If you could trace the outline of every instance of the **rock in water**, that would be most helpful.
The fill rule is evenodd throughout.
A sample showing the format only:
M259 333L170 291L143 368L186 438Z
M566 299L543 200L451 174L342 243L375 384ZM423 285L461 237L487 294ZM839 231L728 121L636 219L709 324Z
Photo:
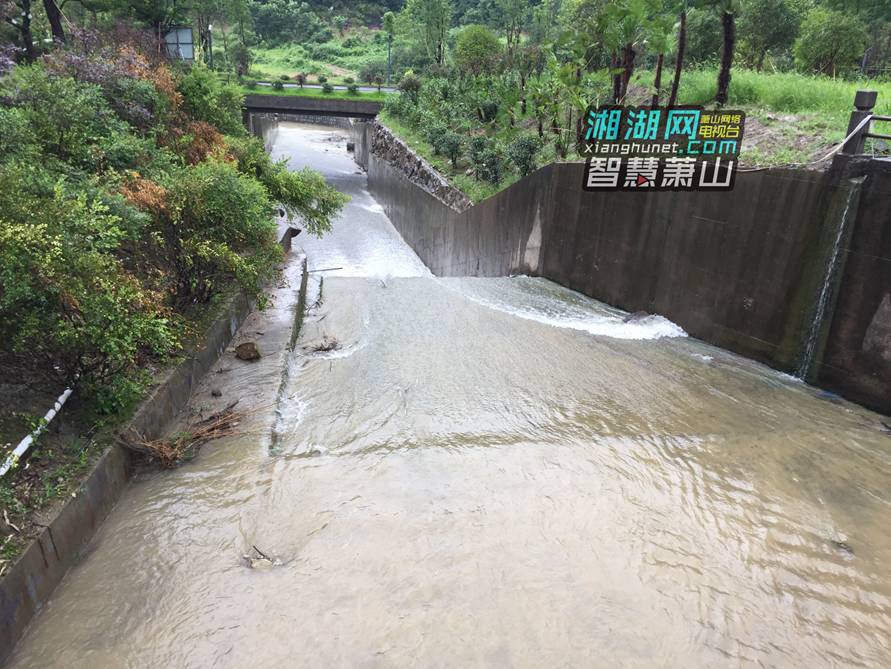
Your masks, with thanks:
M260 359L261 355L260 351L256 343L248 341L250 342L244 342L238 345L235 349L236 358L247 361L252 361Z
M642 311L637 311L631 314L630 314L623 319L623 323L636 323L641 321L649 316L648 312Z

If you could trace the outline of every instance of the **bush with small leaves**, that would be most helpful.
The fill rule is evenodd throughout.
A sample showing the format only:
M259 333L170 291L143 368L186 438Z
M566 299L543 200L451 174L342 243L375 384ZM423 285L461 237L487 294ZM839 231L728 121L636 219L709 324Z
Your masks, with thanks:
M355 83L355 79L350 76L348 76L344 78L344 83L348 85L353 84Z
M252 90L257 88L258 84L259 83L255 80L248 80L244 82L244 86L247 88Z
M333 86L329 83L325 82L322 87L322 90L324 94L331 94L335 91L334 90Z
M437 138L435 146L438 150L438 152L449 158L452 164L453 168L457 166L457 159L460 154L462 143L460 135L451 131L447 131Z
M324 74L320 74L318 75L317 76L317 80L319 84L325 84L328 80L327 76L323 75Z
M280 75L280 80L283 81L289 81L290 79L289 75L285 74L281 74L283 75Z
M357 86L354 84L349 84L347 88L347 91L349 95L353 95L354 96L359 95L359 91Z
M423 83L420 78L409 70L403 77L399 84L399 89L413 101L416 102Z
M532 173L537 167L536 160L537 154L541 147L541 144L537 137L524 136L519 138L510 144L507 150L508 156L517 168L518 171L521 176L526 176Z
M280 91L284 90L284 86L283 82L279 81L273 81L271 87L275 90Z
M502 181L502 167L501 158L497 152L493 149L487 147L482 153L479 158L480 173L479 174L482 179L496 186Z

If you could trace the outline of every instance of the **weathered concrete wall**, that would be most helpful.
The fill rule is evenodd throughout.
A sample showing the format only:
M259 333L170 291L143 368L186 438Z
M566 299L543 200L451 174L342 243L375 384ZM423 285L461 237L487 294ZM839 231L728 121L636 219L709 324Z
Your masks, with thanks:
M522 273L542 276L614 306L665 315L696 337L790 372L797 371L823 281L827 260L851 186L848 176L795 170L772 170L739 174L732 192L593 193L582 191L582 163L551 164L463 213L453 210L405 178L402 168L377 155L367 136L371 131L367 125L353 127L358 159L368 171L370 188L402 235L435 274L492 276ZM875 367L891 360L891 301L887 259L891 252L886 190L891 178L872 174L874 185L860 193L861 203L838 293L839 310L825 322L833 324L813 377L821 384L886 413L891 411L891 370ZM868 251L885 248L877 259Z
M891 414L891 161L865 160L847 165L846 177L865 177L855 215L849 222L840 258L840 278L833 298L834 308L826 329L826 338L822 354L816 366L815 377L818 383L837 390L845 396Z

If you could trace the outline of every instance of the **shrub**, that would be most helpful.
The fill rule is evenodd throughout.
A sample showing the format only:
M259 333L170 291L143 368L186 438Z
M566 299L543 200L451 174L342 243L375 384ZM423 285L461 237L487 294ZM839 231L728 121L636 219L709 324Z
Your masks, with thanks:
M518 171L521 176L526 176L536 169L536 156L541 147L538 138L526 136L519 138L510 144L507 151L508 156L515 165Z
M438 138L436 146L442 154L449 158L454 168L457 164L457 159L460 154L462 144L460 135L450 131L447 131Z
M312 170L288 171L286 161L274 162L266 151L262 141L255 137L227 137L227 151L236 161L240 172L254 176L266 189L270 197L283 207L291 217L299 216L308 232L318 235L330 230L331 219L349 198L328 185L322 175Z
M223 132L236 134L244 132L241 117L242 95L236 87L222 84L214 73L201 64L195 64L181 79L177 87L183 98L183 105L193 118L211 123Z
M286 82L290 80L290 79L289 75L285 74L283 74L279 77L281 81Z
M461 72L473 75L477 75L494 72L498 66L501 55L502 49L498 36L487 27L479 25L466 25L458 34L454 53L457 67Z
M280 91L284 90L284 86L283 82L279 81L273 81L271 85L272 89L279 91Z
M483 168L482 175L483 179L496 186L499 184L502 178L502 169L501 158L497 152L490 149L483 152L481 163Z
M334 87L329 83L325 82L322 86L322 91L326 94L330 94L334 92Z
M471 139L468 146L469 155L471 162L475 165L482 163L481 157L484 151L491 147L490 146L491 141L486 136L476 136Z
M185 169L172 185L170 196L178 215L176 221L176 242L166 245L176 276L176 293L179 301L205 300L218 290L228 277L234 277L242 287L255 293L259 291L263 281L269 277L279 247L275 242L276 225L272 217L272 204L266 189L256 180L239 172L236 165L211 159Z
M327 82L328 80L327 76L326 76L322 74L318 74L317 79L318 83L323 84Z
M423 134L426 140L433 148L435 154L439 155L439 140L448 130L448 126L437 120L430 120L424 124Z
M416 103L422 84L421 79L411 71L408 71L399 83L399 89Z
M357 86L354 84L349 84L347 88L347 91L349 95L359 95L359 91Z
M375 78L380 77L384 82L387 71L387 63L386 59L372 59L364 62L359 69L359 79L369 84L375 83Z
M159 300L142 288L134 276L127 272L115 253L118 246L133 237L105 205L83 193L74 195L57 186L49 195L34 186L43 180L32 170L0 169L0 314L0 332L14 353L39 361L48 369L57 366L70 381L77 374L98 380L117 375L134 364L141 352L161 354L175 345L170 323Z
M245 87L252 90L257 88L259 83L255 80L248 80L244 82Z
M355 79L353 77L349 76L344 78L344 83L348 85L350 84L354 84L355 83Z
M70 161L81 166L91 165L93 158L92 146L96 140L123 126L116 120L106 101L99 86L79 83L67 76L50 76L41 65L33 65L25 67L18 67L0 82L0 98L5 98L5 104L17 109L29 127L28 135L35 138L43 151L60 159Z

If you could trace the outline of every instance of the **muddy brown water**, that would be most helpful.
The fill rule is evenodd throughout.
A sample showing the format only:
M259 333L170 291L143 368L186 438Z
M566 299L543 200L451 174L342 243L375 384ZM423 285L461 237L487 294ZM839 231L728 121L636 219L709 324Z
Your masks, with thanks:
M239 396L259 411L246 422L252 433L205 446L197 459L174 471L143 475L130 487L79 565L70 572L17 651L13 667L540 666L891 666L891 438L876 415L752 362L686 337L664 318L624 324L622 314L541 279L435 279L400 240L344 150L345 138L328 129L282 124L270 136L275 152L319 169L354 197L329 237L302 241L314 270L312 283L307 321L292 354L285 349L293 286L285 278L271 311L250 321L240 336L269 337L261 364L224 371L223 399ZM254 545L273 559L248 564ZM211 400L204 387L193 403L196 412Z

